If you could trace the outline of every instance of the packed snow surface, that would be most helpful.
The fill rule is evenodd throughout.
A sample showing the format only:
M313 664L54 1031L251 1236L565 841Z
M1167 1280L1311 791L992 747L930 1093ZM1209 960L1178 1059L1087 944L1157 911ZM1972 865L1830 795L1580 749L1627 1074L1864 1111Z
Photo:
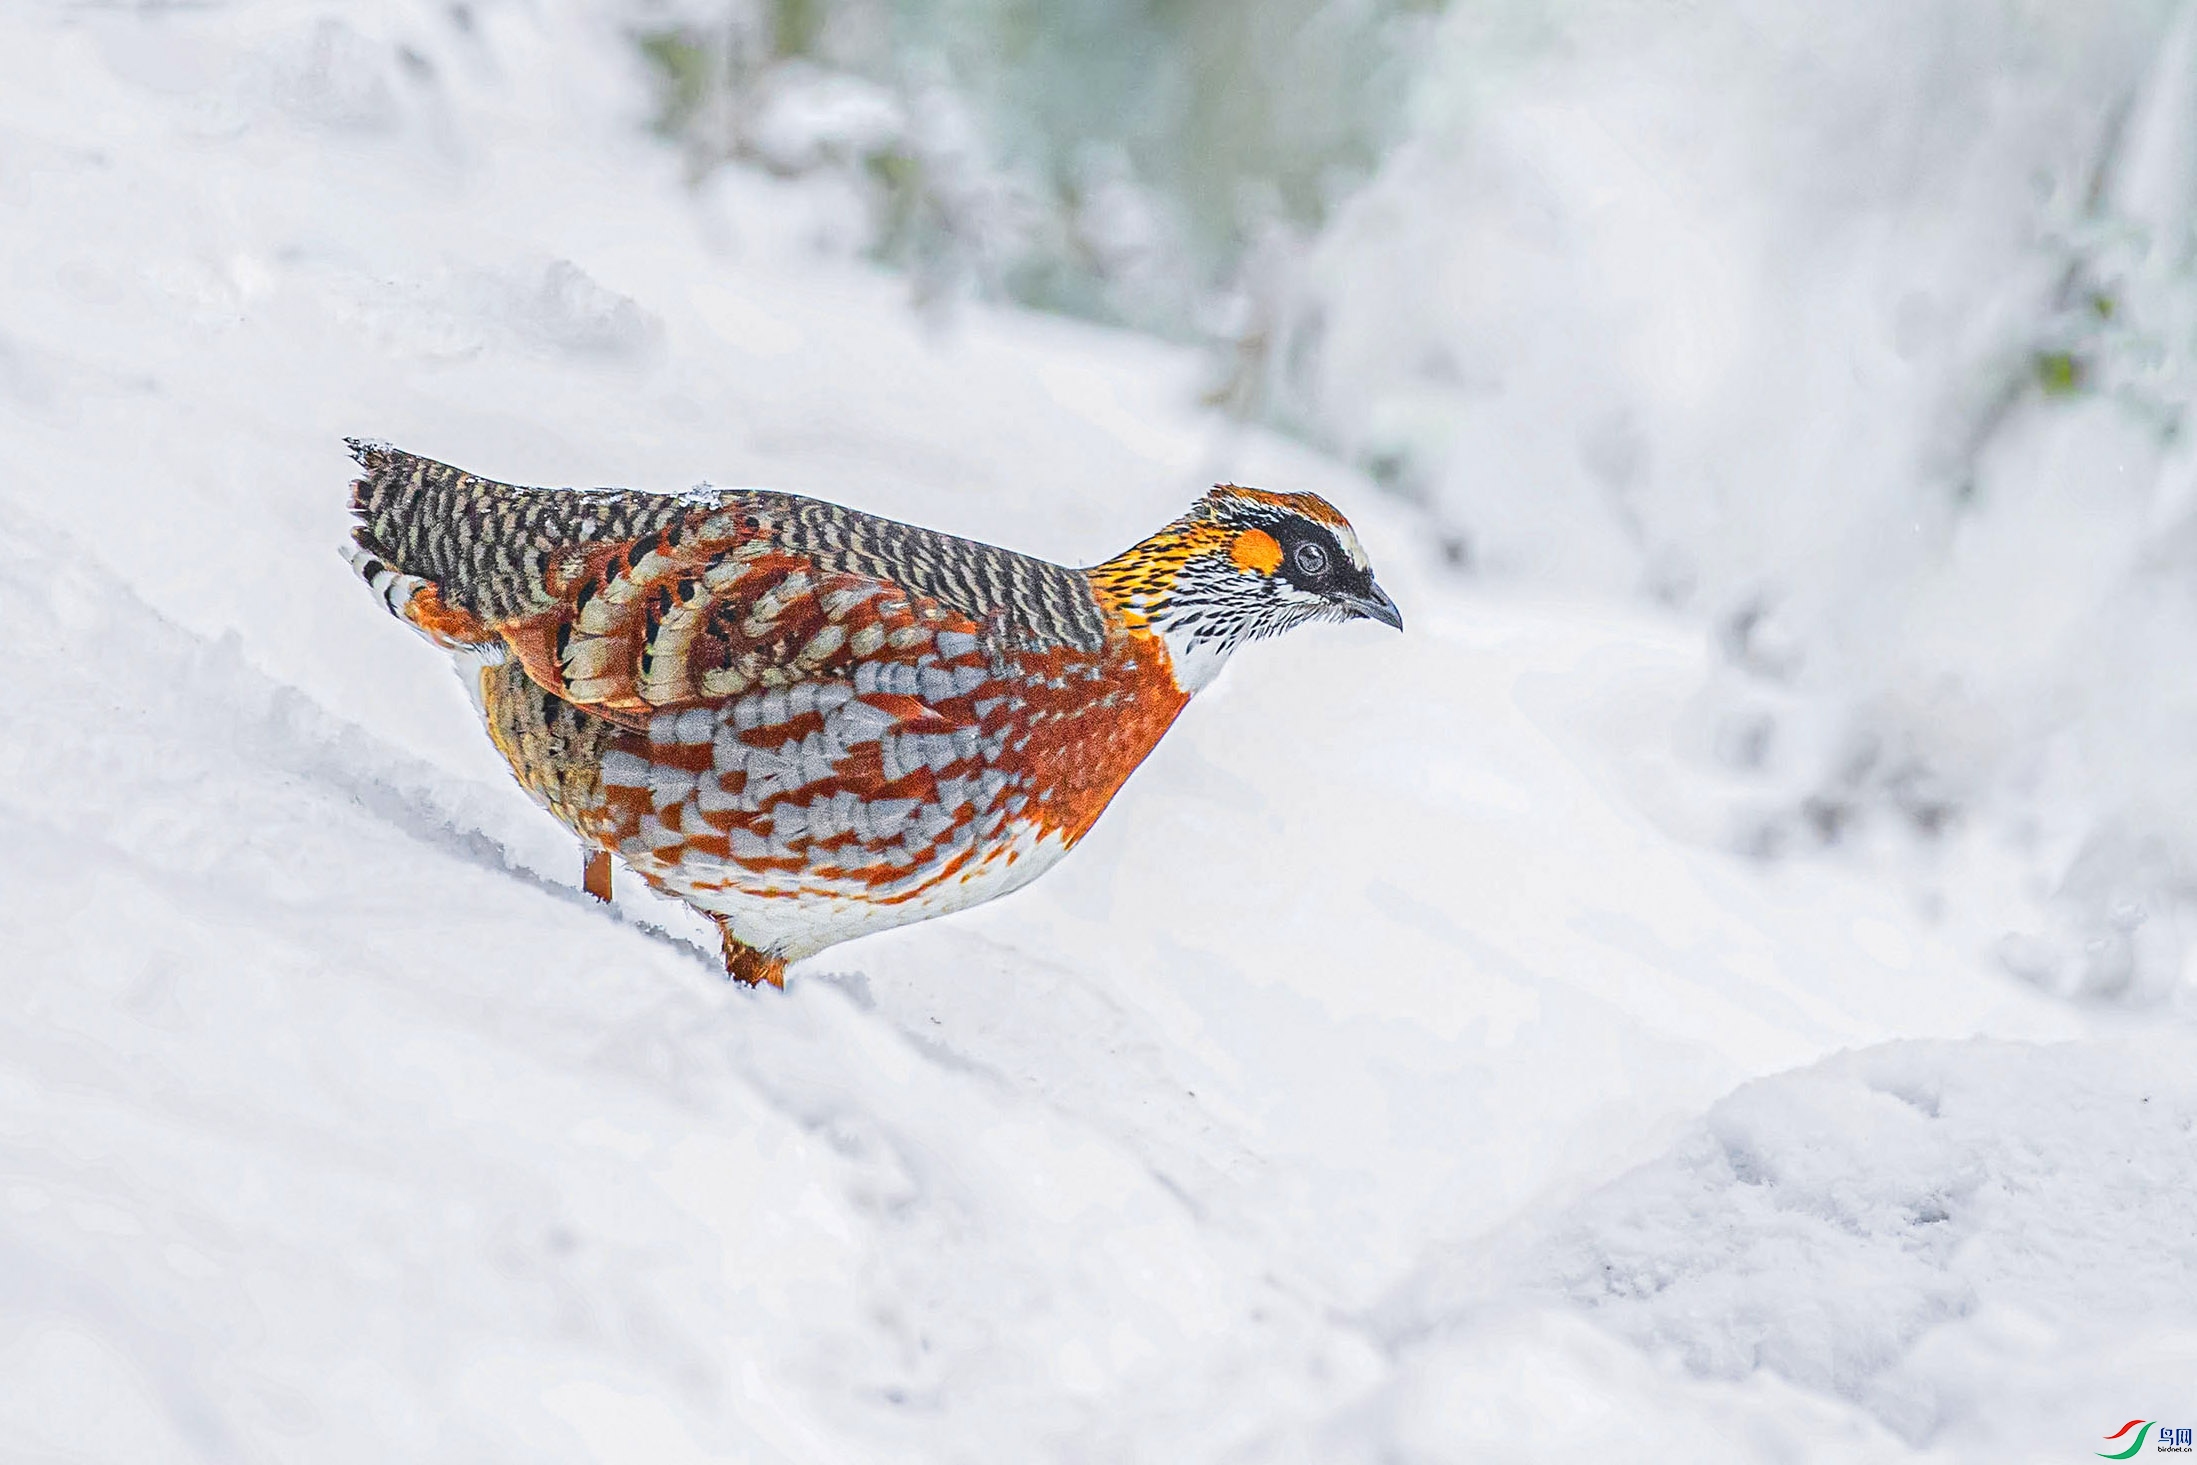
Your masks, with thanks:
M139 12L17 6L0 17L0 602L11 676L0 710L0 1455L37 1461L795 1461L2075 1458L2125 1418L2187 1411L2197 1366L2197 1099L2179 1027L2161 1036L2013 982L1896 892L1826 865L1759 869L1681 835L1712 779L1670 752L1706 660L1696 631L1649 614L1468 592L1440 576L1408 517L1335 462L1197 410L1197 363L1139 338L978 308L926 318L894 280L803 260L800 192L733 172L696 198L639 131L617 34L586 13L390 3L334 10L273 5ZM1245 653L1172 733L1069 862L1012 899L798 964L784 993L726 986L699 921L627 884L610 912L581 896L570 842L509 783L445 661L382 612L340 561L348 432L523 482L782 485L1079 563L1118 550L1219 477L1327 494L1353 516L1410 629L1314 628Z

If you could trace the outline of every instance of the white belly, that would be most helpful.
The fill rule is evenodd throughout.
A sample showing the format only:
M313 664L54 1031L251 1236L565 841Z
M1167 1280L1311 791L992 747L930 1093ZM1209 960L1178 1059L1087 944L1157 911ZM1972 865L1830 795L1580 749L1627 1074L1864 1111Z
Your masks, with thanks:
M674 867L638 851L627 851L629 865L702 910L728 918L734 936L758 950L793 961L849 939L964 910L1020 888L1059 862L1071 846L1057 833L1022 823L1013 838L980 846L962 866L942 875L917 869L897 880L872 885L808 872L763 872L690 856Z

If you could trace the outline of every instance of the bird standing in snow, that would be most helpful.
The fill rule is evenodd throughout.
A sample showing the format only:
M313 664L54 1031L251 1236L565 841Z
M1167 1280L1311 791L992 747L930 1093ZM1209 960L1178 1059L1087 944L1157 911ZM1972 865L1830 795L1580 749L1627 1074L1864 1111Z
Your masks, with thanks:
M963 909L1027 884L1073 848L1187 703L1240 644L1312 621L1369 618L1402 629L1349 524L1323 498L1221 485L1152 537L1095 567L1076 569L786 493L706 489L680 494L511 487L382 445L355 442L353 566L401 619L474 666L488 731L524 788L582 841L588 891L608 900L611 852L653 886L713 918L730 976L782 986L784 964L857 936Z

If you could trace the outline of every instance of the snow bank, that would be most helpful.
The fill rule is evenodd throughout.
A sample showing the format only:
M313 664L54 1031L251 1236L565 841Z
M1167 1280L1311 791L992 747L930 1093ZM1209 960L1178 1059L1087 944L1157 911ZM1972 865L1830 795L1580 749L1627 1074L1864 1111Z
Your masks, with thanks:
M1968 840L1908 873L1923 898L1969 910L2011 967L2050 990L2142 1004L2185 1002L2196 766L2189 754L2190 531L2191 155L2197 22L2166 0L2044 8L1964 0L1904 3L1638 5L1622 0L1453 8L1419 81L1416 126L1290 278L1270 368L1283 411L1433 510L1460 564L1491 575L1651 596L1686 607L1715 626L1724 663L1697 716L1695 748L1753 781L1715 837L1760 851L1859 842L1900 870L1906 841Z
M1496 1335L1550 1333L1545 1300L1560 1299L1679 1370L1673 1386L1770 1374L1814 1397L1852 1399L1894 1436L1966 1459L2068 1458L2133 1413L2166 1418L2182 1403L2197 1354L2197 1201L2183 1181L2197 1170L2197 1084L2169 1038L2053 1045L1902 1043L1873 1047L1741 1087L1653 1163L1399 1292L1387 1321L1421 1379L1407 1393L1455 1384ZM1811 1416L1771 1388L1782 1421ZM1470 1438L1471 1417L1452 1411L1447 1428ZM1841 1420L1858 1442L1872 1433Z
M2197 1081L2169 1038L2090 1045L1902 1044L1870 1049L1746 1087L1719 1104L1673 1154L1581 1204L1552 1229L1540 1257L1553 1285L1625 1337L1675 1351L1693 1372L1735 1379L1764 1366L1810 1389L1856 1399L1903 1437L2015 1445L2044 1412L2031 1405L2009 1420L2005 1370L2048 1350L2097 1361L2051 1387L2052 1403L2107 1385L2163 1391L2191 1375L2191 1301L2197 1298L2197 1198L2183 1181L2197 1171ZM2132 1403L2166 1410L2176 1400L2139 1393ZM2154 1355L2134 1376L2120 1372L2130 1356Z
M1667 834L1656 817L1700 792L1669 738L1705 668L1697 637L1672 620L1448 588L1368 482L1331 461L1194 409L1194 358L1060 321L972 309L947 333L908 314L896 280L796 263L805 196L778 179L729 171L697 200L639 128L640 90L622 39L589 11L391 4L346 9L38 10L0 14L0 361L0 596L13 690L0 709L0 1305L0 1438L34 1459L1099 1460L1367 1454L1400 1429L1436 1450L1467 1403L1549 1445L1577 1410L1680 1453L1743 1426L1749 1438L1893 1459L1904 1445L1859 1400L1759 1370L1737 1381L1648 1356L1555 1286L1519 1326L1414 1348L1385 1327L1386 1299L1458 1250L1565 1213L1748 1079L1901 1037L2073 1039L2096 1020L1979 967L1896 896L1823 867L1763 872ZM1348 507L1413 629L1339 628L1253 649L1192 709L1074 859L1016 898L803 963L785 994L725 988L695 919L630 887L609 913L580 897L570 842L509 785L450 671L355 584L340 559L346 433L368 432L524 482L779 483L1076 561L1111 553L1222 477L1323 492ZM2069 1418L2129 1407L2103 1384L2064 1395ZM1739 1265L1731 1289L1781 1297L1782 1279Z

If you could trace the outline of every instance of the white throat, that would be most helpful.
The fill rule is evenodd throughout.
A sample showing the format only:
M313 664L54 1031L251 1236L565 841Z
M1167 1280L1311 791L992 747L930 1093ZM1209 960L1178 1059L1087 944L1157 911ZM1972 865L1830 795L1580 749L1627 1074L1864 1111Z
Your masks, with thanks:
M1179 689L1186 695L1193 695L1212 683L1235 649L1234 643L1208 637L1194 637L1179 628L1161 625L1159 634L1169 653L1171 672Z

